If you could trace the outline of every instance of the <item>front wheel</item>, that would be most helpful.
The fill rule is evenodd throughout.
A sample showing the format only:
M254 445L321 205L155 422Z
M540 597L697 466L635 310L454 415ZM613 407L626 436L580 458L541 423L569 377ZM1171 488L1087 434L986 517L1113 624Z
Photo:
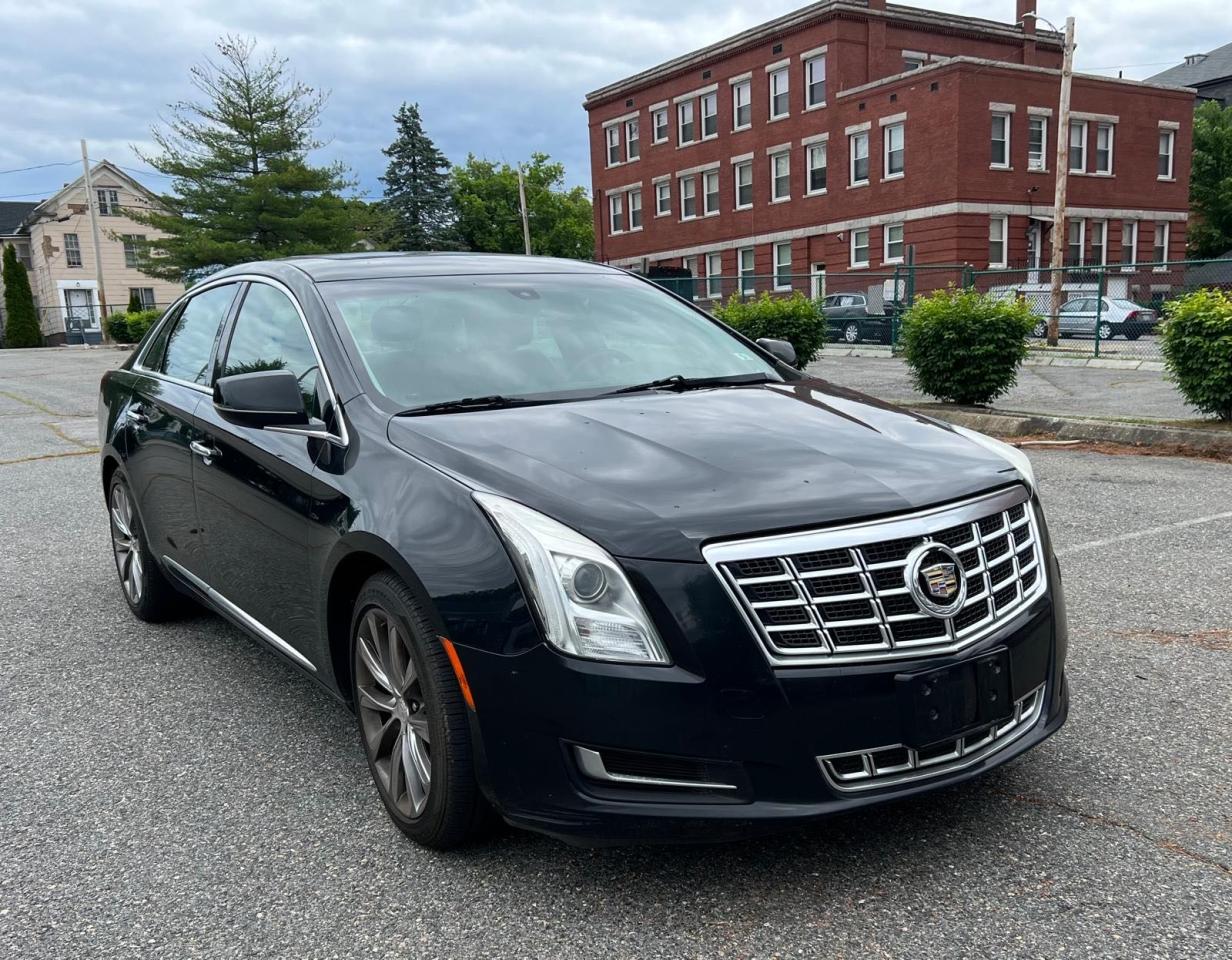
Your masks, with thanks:
M391 573L373 576L362 589L355 605L351 629L353 694L361 737L372 779L391 819L400 830L420 844L437 849L450 849L464 844L484 832L492 813L478 786L474 771L468 709L442 644L415 595Z
M1047 334L1047 322L1043 320L1039 320L1036 324L1032 332L1034 337L1038 339L1046 338Z
M1111 324L1105 322L1101 322L1098 327L1098 337L1102 340L1109 340L1113 338L1114 332Z
M844 326L843 333L843 338L846 343L851 344L857 344L860 340L860 327L857 322L851 321Z

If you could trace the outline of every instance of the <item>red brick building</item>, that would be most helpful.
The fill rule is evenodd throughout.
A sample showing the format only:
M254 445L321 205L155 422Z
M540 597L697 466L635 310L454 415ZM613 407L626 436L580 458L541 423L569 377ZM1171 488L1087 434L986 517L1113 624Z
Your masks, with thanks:
M792 286L787 275L892 271L913 245L917 264L1047 266L1050 251L1062 37L1035 27L1032 0L1017 0L1016 23L1008 24L886 4L883 0L825 0L595 91L587 96L598 260L643 270L684 266L696 276L771 277L779 290ZM1185 256L1193 91L1097 76L1075 75L1069 136L1068 263L1144 264ZM735 282L698 286L699 296L732 293Z

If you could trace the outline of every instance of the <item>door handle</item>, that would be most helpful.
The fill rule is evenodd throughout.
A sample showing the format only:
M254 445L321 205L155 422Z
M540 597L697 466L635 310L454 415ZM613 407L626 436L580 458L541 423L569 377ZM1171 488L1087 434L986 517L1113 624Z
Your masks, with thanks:
M144 407L138 404L128 408L126 415L127 420L132 423L138 425L144 425L149 423L150 418L144 411Z
M190 450L195 454L202 458L203 464L207 466L211 464L213 460L222 457L222 452L217 448L198 441L194 440L189 443Z

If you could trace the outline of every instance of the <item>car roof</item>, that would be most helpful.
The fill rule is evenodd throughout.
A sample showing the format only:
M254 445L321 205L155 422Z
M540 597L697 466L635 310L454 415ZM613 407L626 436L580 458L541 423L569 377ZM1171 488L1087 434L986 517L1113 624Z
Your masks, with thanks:
M296 270L317 282L357 279L424 276L524 274L610 274L618 272L615 268L587 261L521 255L448 252L363 252L355 253L310 255L238 265L213 275L211 279L235 273L257 273L279 277Z

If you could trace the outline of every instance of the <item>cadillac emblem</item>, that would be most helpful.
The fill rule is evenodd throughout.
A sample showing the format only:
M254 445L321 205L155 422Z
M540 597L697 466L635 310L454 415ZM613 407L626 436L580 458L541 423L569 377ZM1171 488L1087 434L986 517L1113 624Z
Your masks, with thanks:
M926 542L912 550L908 556L904 572L906 587L922 611L939 618L953 617L962 607L965 601L967 589L961 561L955 552L943 544L934 542Z

